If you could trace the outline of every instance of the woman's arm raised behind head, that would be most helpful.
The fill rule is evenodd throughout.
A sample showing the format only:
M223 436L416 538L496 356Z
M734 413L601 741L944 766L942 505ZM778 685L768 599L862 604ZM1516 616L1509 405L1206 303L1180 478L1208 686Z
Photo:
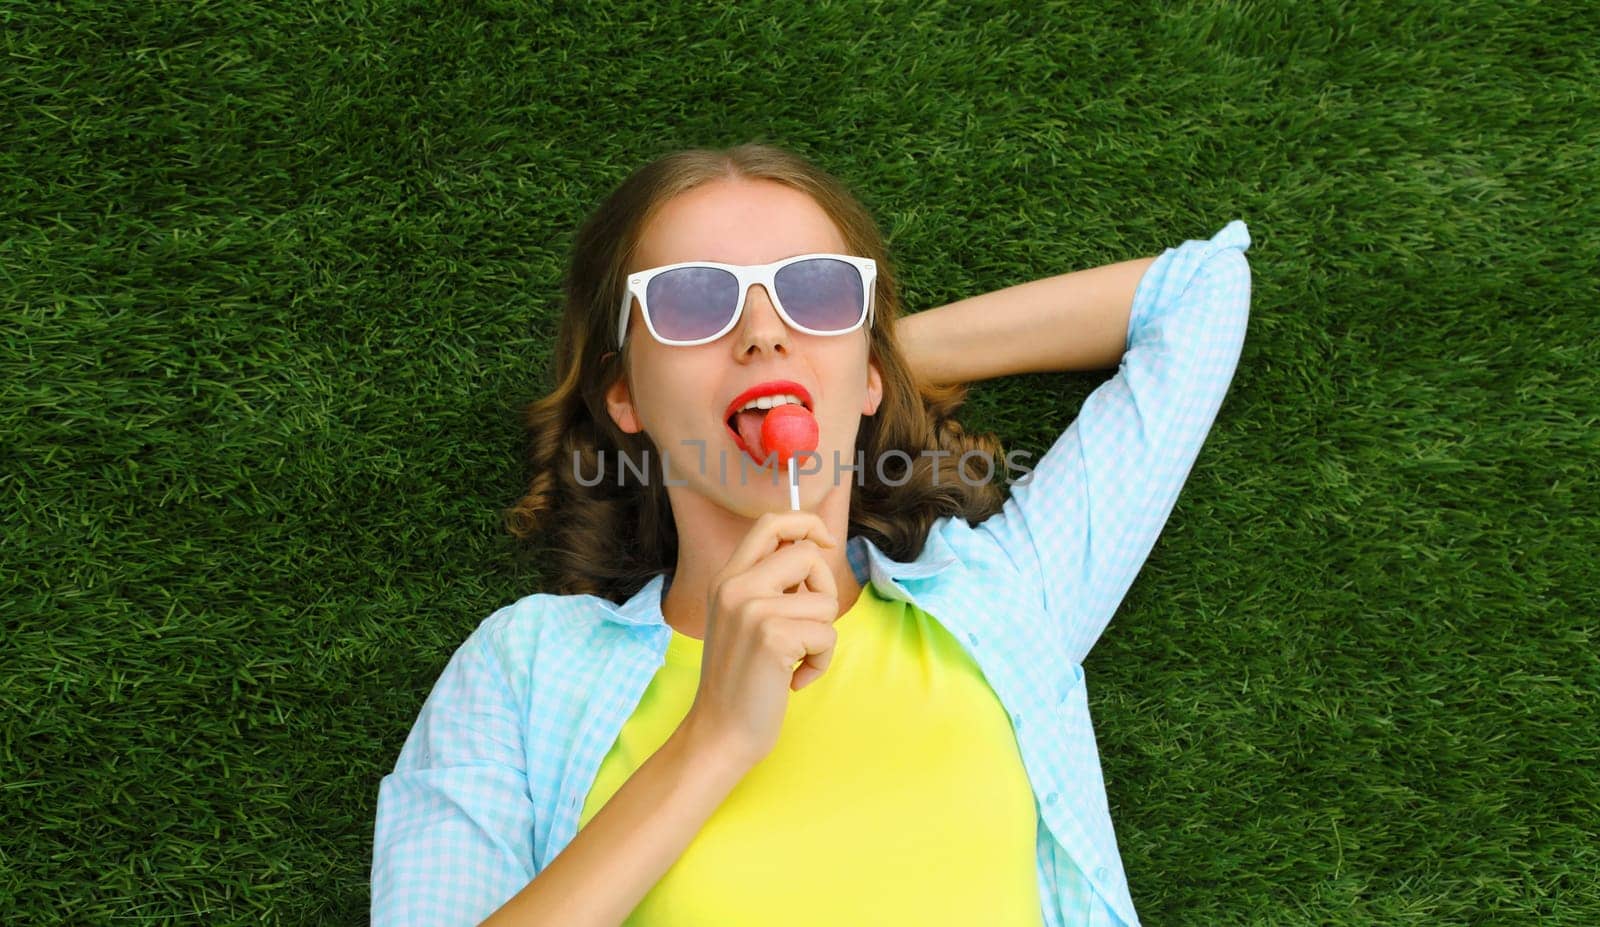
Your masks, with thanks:
M1044 612L1064 638L1067 655L1079 664L1103 631L1148 556L1173 507L1224 399L1242 350L1251 293L1250 267L1243 253L1250 243L1244 223L1235 221L1209 240L1191 240L1159 257L1141 280L1132 310L1126 351L1116 375L1089 394L1078 416L1028 474L1016 483L1001 512L977 525L976 534L988 537L1022 573L1022 580L1042 590Z

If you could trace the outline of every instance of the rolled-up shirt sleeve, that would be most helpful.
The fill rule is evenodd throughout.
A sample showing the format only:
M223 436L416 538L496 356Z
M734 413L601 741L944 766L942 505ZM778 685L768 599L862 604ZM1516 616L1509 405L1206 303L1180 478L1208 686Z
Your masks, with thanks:
M1235 219L1209 240L1189 240L1159 256L1140 280L1132 303L1126 351L1114 376L1090 393L1076 418L1028 474L1016 481L1002 511L976 526L1043 595L1042 610L1062 638L1071 661L1081 663L1110 621L1161 532L1223 402L1243 347L1251 290L1250 268L1244 254L1251 241L1244 223Z
M487 621L454 653L426 700L392 772L380 781L371 876L371 922L375 927L477 925L519 892L536 874L532 849L534 813L525 770L522 726L515 708L517 700L494 648L491 622Z

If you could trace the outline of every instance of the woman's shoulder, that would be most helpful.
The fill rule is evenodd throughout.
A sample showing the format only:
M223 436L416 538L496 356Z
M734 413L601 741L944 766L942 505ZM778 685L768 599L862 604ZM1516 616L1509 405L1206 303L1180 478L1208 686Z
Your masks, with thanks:
M558 642L588 637L606 624L608 603L596 596L585 594L532 593L494 611L479 624L472 634L499 648L531 648L543 643Z
M608 617L614 606L597 596L548 592L533 592L495 610L483 619L461 646L462 650L479 648L490 655L508 676L522 676L536 666L558 666L574 669L605 654L607 645L616 644L620 631Z
M534 687L543 692L553 686L581 690L604 663L610 647L617 643L619 629L608 627L604 601L595 596L538 593L528 595L497 609L481 621L458 648L453 660L464 664L463 670L485 673L485 681L508 689L520 699L529 696Z

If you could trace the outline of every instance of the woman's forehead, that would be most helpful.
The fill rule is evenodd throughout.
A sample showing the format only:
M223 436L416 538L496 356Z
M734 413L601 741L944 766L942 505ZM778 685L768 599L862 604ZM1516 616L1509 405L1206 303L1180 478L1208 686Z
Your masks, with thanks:
M847 250L841 234L827 213L805 193L774 182L732 184L720 182L691 190L668 201L646 225L630 270L698 260L741 265L764 264L801 253L838 253Z

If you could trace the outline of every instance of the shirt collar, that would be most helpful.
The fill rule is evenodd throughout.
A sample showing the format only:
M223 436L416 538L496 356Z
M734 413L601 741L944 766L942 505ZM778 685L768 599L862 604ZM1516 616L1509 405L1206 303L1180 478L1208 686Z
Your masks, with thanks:
M881 550L867 536L857 535L847 541L847 558L858 582L865 584L871 582L879 591L892 598L904 598L893 589L897 581L923 579L937 575L953 564L957 558L937 529L929 533L924 549L914 561L897 561ZM665 625L660 603L668 584L666 574L657 574L623 604L618 605L603 598L599 599L602 609L609 619L625 625L640 626Z

